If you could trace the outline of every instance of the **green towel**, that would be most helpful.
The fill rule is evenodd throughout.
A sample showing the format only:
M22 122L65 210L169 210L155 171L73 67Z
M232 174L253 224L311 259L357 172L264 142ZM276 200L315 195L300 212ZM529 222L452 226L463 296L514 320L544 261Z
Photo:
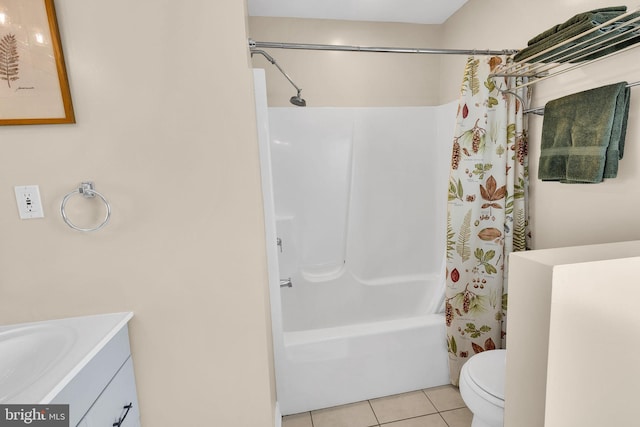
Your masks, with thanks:
M616 51L633 44L640 42L640 20L626 25L624 22L637 18L640 14L635 13L621 19L615 23L602 28L532 59L532 62L576 62L590 60ZM568 21L553 28L533 38L530 42L534 42L514 56L514 61L521 61L581 34L621 15L622 11L600 11L595 13L588 12L575 16ZM592 47L586 48L591 43Z
M592 16L601 13L610 13L610 18L603 21L600 23L606 22L606 21L626 12L628 8L625 6L617 6L613 7L609 7L596 9L578 14L561 24L555 26L536 36L528 41L528 46L532 45L548 37L552 36L556 33L570 26L592 20ZM605 17L605 15L601 15L598 17Z
M603 178L616 178L618 170L618 161L623 158L630 101L630 89L627 85L627 82L622 82L617 85L619 91L616 100L616 109L613 120L610 140L606 155Z
M629 104L630 91L625 81L556 99L546 104L542 131L541 152L538 171L538 178L544 181L558 181L566 183L599 183L605 178L616 178L618 169L618 161L623 155Z

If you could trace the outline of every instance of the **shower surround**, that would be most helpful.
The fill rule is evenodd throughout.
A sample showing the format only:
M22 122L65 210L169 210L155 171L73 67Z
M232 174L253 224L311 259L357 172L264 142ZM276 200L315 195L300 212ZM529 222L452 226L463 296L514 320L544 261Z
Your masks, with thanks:
M445 329L443 314L447 185L448 181L450 150L457 103L434 107L371 108L266 108L263 74L256 70L256 88L271 295L276 381L279 408L285 415L449 383ZM280 281L289 279L293 287L280 287Z

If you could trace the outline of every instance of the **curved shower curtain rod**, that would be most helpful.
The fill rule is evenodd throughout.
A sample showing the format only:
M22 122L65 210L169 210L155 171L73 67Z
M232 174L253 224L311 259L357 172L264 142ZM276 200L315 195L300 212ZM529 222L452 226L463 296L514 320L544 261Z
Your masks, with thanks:
M339 51L362 52L397 53L414 54L438 54L461 55L512 55L519 51L514 49L494 50L475 50L445 49L390 47L379 47L340 45L313 44L293 43L269 42L261 42L248 39L250 49L261 48L270 48L287 49L310 50Z

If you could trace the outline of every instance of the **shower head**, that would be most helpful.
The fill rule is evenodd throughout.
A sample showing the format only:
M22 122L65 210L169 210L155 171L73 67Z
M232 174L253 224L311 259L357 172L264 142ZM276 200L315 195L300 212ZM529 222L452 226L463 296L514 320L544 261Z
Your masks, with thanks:
M252 56L257 53L264 56L267 60L278 68L278 69L287 79L294 87L298 93L290 98L290 102L294 105L303 107L306 106L306 101L300 97L301 90L292 80L289 76L279 65L274 58L264 51L259 49L251 48L250 51Z
M297 106L301 107L305 107L306 106L306 102L300 95L301 91L302 90L298 89L297 95L292 96L290 99L290 103Z

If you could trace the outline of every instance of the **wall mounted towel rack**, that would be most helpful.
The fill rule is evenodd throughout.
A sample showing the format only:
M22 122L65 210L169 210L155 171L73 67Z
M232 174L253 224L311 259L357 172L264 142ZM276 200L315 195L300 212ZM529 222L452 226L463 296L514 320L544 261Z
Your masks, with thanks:
M529 86L553 77L611 57L630 50L640 46L640 7L637 7L575 36L562 41L541 51L523 59L509 64L490 76L495 77L527 77L528 79L511 89Z
M545 108L543 107L537 107L533 108L530 108L523 110L524 115L525 114L534 114L543 116ZM640 81L635 81L637 82L630 83L625 86L629 88L633 87L640 86Z
M103 195L96 191L95 191L93 182L82 182L78 188L65 195L62 201L60 209L61 214L64 221L69 227L75 230L83 232L89 232L96 231L104 227L109 221L111 214L111 206ZM79 227L70 221L66 213L66 205L70 198L77 194L82 196L85 198L93 198L97 196L104 204L106 208L106 212L104 220L96 226L85 228Z

